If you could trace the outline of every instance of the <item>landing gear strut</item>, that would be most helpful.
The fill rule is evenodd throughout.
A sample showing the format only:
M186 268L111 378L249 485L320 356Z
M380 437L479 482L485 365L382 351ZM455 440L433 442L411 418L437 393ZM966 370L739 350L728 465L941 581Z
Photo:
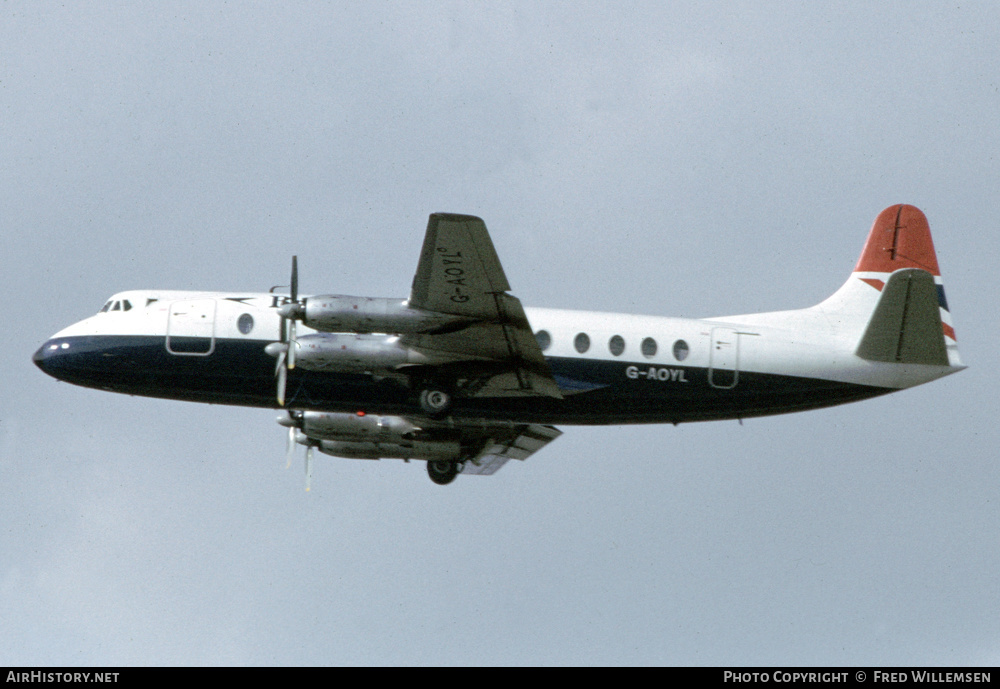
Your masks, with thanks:
M435 483L439 485L445 485L451 483L461 471L464 463L447 460L427 460L427 468L430 479Z

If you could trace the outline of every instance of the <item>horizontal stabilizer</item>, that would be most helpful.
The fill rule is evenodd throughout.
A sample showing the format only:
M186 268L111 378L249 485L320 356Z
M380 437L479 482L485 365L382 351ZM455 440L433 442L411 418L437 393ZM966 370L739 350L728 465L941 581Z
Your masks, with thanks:
M868 360L904 364L949 365L939 305L938 289L932 275L924 270L911 268L895 271L885 284L878 302L856 351L857 356Z

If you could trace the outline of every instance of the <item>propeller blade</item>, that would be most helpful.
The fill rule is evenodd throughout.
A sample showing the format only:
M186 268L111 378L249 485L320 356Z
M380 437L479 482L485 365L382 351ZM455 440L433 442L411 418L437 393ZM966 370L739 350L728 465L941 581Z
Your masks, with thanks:
M291 285L291 298L292 302L297 302L298 290L298 280L297 257L293 255L292 262Z
M295 426L290 426L286 442L286 469L290 468L294 453L296 441L296 430Z
M284 363L284 353L279 358L279 367L276 372L277 376L277 401L279 406L283 407L285 403L286 388L287 382L287 374L288 370Z
M295 368L296 331L296 323L295 319L291 319L289 329L289 334L287 363L287 367L290 371Z
M311 488L313 457L315 446L311 444L307 447L305 464L306 480L306 492L309 492Z

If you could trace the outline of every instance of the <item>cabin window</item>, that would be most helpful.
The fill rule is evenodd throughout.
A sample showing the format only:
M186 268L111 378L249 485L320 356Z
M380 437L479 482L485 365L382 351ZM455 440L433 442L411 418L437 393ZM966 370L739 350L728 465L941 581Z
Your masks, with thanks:
M123 300L122 305L122 310L127 311L131 310L132 306L130 302L127 300Z
M609 349L612 355L619 356L625 351L625 341L620 335L616 335L609 339Z
M253 328L254 324L254 319L249 313L245 313L238 317L237 324L238 330L245 335L249 334Z
M686 359L689 353L689 348L687 343L683 340L677 340L673 346L673 354L675 359L679 361Z
M582 354L588 351L591 343L589 336L585 333L582 332L577 334L574 340L574 346L577 351Z
M551 344L551 336L549 332L545 330L541 330L536 333L536 339L541 350L544 351L548 349Z
M121 302L116 300L111 308L111 311L120 311L121 309Z
M100 310L101 313L109 311L111 307L113 302L111 301L107 301Z
M655 356L657 352L657 343L653 338L647 337L641 341L641 351L644 356L648 358L651 358Z

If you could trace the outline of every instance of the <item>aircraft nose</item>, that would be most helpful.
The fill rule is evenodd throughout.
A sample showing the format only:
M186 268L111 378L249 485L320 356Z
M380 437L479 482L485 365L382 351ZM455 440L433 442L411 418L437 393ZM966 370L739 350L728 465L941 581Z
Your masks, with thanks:
M44 344L33 354L32 359L36 366L47 374L60 380L64 380L75 372L78 367L74 357L74 353L68 341L58 338L54 338L49 340Z
M70 336L61 333L44 343L32 356L33 362L46 374L58 380L90 387L106 387L113 384L114 380L122 375L122 359L109 350L106 344L89 337Z
M52 371L52 359L58 355L59 345L51 340L41 346L32 356L32 361L44 372L50 375L54 375Z

